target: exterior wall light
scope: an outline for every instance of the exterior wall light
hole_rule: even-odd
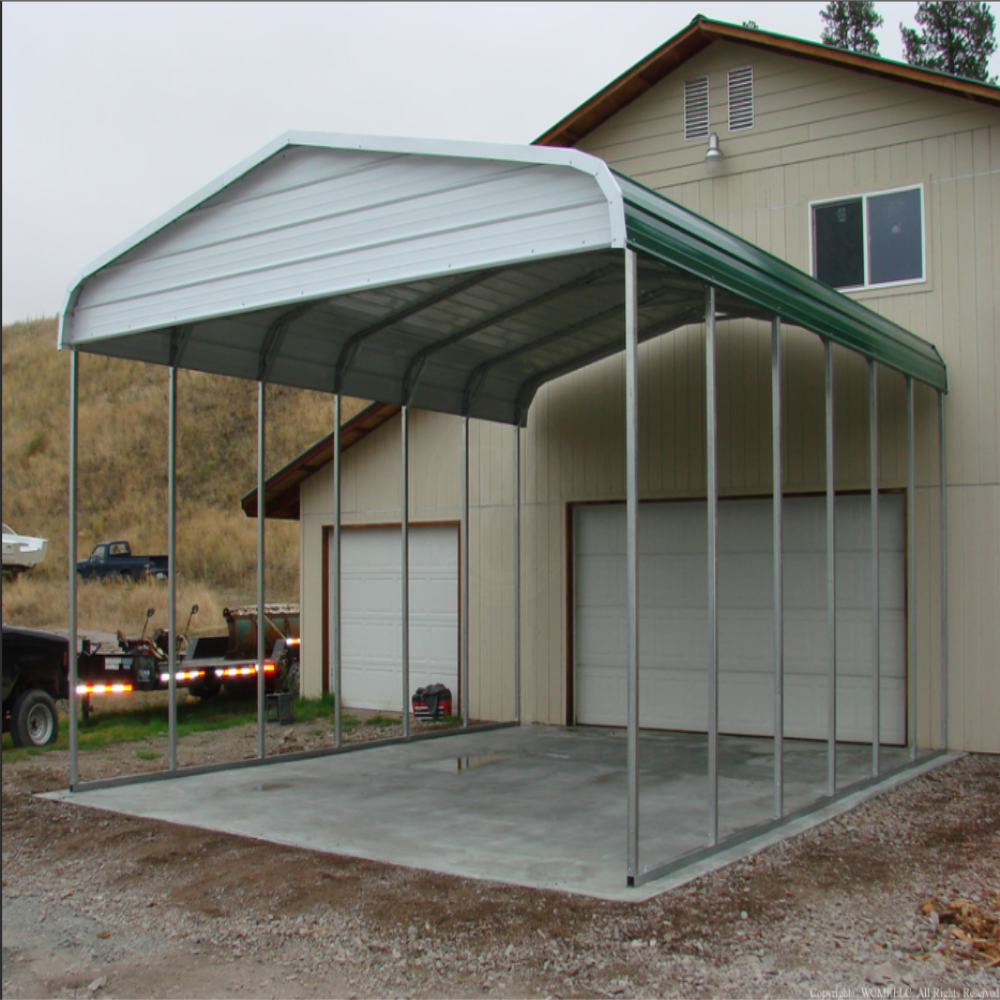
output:
[[[708,173],[712,175],[718,174],[722,168],[724,156],[720,148],[717,132],[709,134],[708,147],[705,156],[705,161]]]

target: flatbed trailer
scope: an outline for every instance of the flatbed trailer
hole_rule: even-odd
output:
[[[3,732],[10,732],[15,746],[45,746],[57,740],[59,719],[57,703],[70,697],[69,643],[66,636],[50,632],[12,627],[3,623]],[[137,640],[118,635],[118,648],[109,650],[89,637],[80,637],[76,657],[77,669],[76,694],[80,697],[84,719],[89,719],[93,696],[169,690],[169,637],[161,630],[146,639],[145,629]],[[188,642],[175,671],[175,684],[198,697],[209,697],[222,691],[256,691],[258,668],[256,641],[256,607],[226,609],[224,614],[229,625],[228,634],[195,638]],[[299,608],[288,605],[264,606],[269,625],[265,637],[265,690],[297,689]]]
[[[223,610],[229,628],[227,634],[195,637],[186,641],[175,670],[175,683],[197,697],[212,697],[225,688],[230,691],[255,689],[258,669],[255,606]],[[169,634],[160,629],[147,639],[144,631],[138,639],[130,639],[119,633],[119,648],[90,656],[83,671],[83,659],[79,659],[77,694],[83,697],[85,714],[89,712],[91,696],[169,689]],[[273,692],[281,686],[289,669],[297,668],[299,648],[299,611],[295,605],[264,605],[268,625],[265,637],[265,659],[263,665],[266,691]],[[191,616],[198,612],[195,604]]]

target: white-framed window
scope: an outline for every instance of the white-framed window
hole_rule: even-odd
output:
[[[812,273],[817,279],[834,288],[849,289],[914,283],[926,281],[923,185],[907,187],[810,203],[810,218]]]
[[[708,76],[685,80],[684,95],[684,131],[686,140],[708,137],[709,131],[709,87]]]
[[[754,101],[753,66],[747,66],[728,71],[728,99],[729,131],[737,131],[752,129],[754,125]]]

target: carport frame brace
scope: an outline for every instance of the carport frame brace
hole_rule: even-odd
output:
[[[878,365],[887,364],[905,375],[907,395],[908,582],[914,586],[914,376],[937,391],[940,476],[941,638],[941,748],[947,751],[948,609],[945,413],[946,372],[937,352],[910,334],[788,266],[577,151],[351,138],[288,134],[101,259],[72,287],[60,327],[60,344],[70,349],[69,644],[79,650],[76,564],[78,516],[79,353],[95,336],[101,353],[116,353],[106,333],[73,339],[75,311],[85,293],[83,280],[286,148],[309,143],[321,148],[508,162],[593,173],[612,215],[610,248],[623,251],[628,645],[627,654],[627,883],[638,886],[789,820],[782,801],[784,684],[782,603],[781,324],[784,319],[820,336],[824,350],[825,388],[828,683],[829,688],[827,794],[810,807],[817,810],[857,788],[836,789],[836,607],[833,383],[832,342],[865,356],[869,366],[869,396],[873,669],[872,780],[880,773]],[[639,717],[639,559],[638,348],[640,337],[639,253],[701,283],[704,291],[709,590],[709,818],[705,850],[644,868],[640,858]],[[730,303],[746,302],[753,318],[771,317],[775,652],[774,719],[774,820],[718,840],[718,503],[715,333],[719,294]],[[291,324],[336,295],[287,307],[270,322],[258,353],[257,542],[258,651],[257,759],[223,766],[248,766],[343,752],[342,740],[341,505],[341,398],[350,389],[351,367],[361,342],[425,309],[488,279],[482,269],[353,335],[339,353],[334,384],[334,485],[332,669],[335,700],[335,745],[332,750],[267,758],[264,736],[264,689],[265,417],[266,387]],[[176,429],[177,373],[198,322],[159,318],[169,344],[168,524],[170,661],[169,764],[166,773],[106,781],[79,782],[76,656],[70,657],[70,791],[196,773],[217,768],[178,768],[176,713]],[[480,385],[470,378],[463,398],[461,476],[461,630],[462,732],[495,727],[470,725],[469,582],[469,422]],[[409,732],[408,495],[408,413],[430,352],[430,346],[411,363],[401,401],[402,608],[404,741],[422,737]],[[546,380],[574,368],[563,364],[528,379],[519,391],[514,426],[514,726],[521,719],[520,538],[520,424],[525,423],[532,393]],[[916,759],[915,612],[911,598],[907,612],[910,757]],[[578,367],[615,353],[604,346],[577,357]],[[125,337],[134,330],[129,324],[115,335]],[[537,304],[560,291],[536,297]],[[123,347],[120,356],[137,356]],[[691,321],[680,313],[680,326]]]

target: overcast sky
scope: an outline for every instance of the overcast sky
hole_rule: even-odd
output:
[[[692,20],[696,13],[737,24],[752,16],[762,29],[818,41],[822,3],[334,3],[2,3],[2,319],[6,323],[60,312],[69,284],[89,262],[288,129],[527,143]],[[886,23],[880,34],[882,56],[901,60],[899,21],[912,24],[916,3],[877,3]],[[990,72],[1000,72],[996,56]]]

